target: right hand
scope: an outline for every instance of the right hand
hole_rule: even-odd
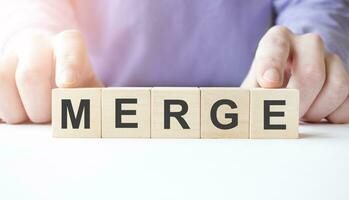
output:
[[[0,118],[3,122],[13,124],[22,123],[30,121],[34,123],[45,123],[51,121],[51,89],[57,87],[63,88],[86,87],[102,87],[102,83],[97,78],[90,63],[85,43],[81,33],[75,30],[68,30],[55,35],[46,35],[33,32],[26,33],[11,39],[11,43],[5,49],[4,54],[0,59]]]

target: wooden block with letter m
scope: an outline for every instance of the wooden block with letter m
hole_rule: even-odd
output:
[[[101,138],[101,88],[80,88],[78,89],[54,89],[52,93],[52,117],[53,135],[54,137],[71,138]]]

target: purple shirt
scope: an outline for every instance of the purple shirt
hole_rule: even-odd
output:
[[[27,6],[17,0],[12,0],[18,2],[14,7],[23,7],[18,13],[27,13],[27,17],[20,17],[24,25],[29,25],[28,21],[32,19],[31,26],[41,23],[55,31],[73,27],[81,29],[86,38],[91,61],[99,78],[108,86],[239,86],[249,70],[259,40],[272,25],[277,24],[285,25],[298,34],[313,32],[320,34],[325,42],[327,49],[340,55],[347,66],[349,62],[349,0],[194,0],[64,0],[27,0]],[[0,33],[0,39],[14,34],[5,32],[12,28],[5,28]],[[19,15],[12,14],[13,19]],[[8,21],[6,15],[3,23]]]
[[[273,7],[271,2],[266,0],[152,0],[104,0],[87,12],[98,13],[96,21],[100,22],[96,31],[85,30],[86,35],[89,40],[91,58],[99,77],[109,86],[239,86],[249,69],[258,41],[273,23]],[[90,27],[90,20],[80,19],[82,27]]]

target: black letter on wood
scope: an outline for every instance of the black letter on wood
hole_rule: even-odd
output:
[[[82,99],[80,102],[77,115],[75,116],[72,104],[70,99],[62,99],[61,110],[62,115],[61,116],[61,125],[62,129],[67,129],[67,125],[68,117],[67,115],[69,111],[69,116],[72,124],[72,128],[74,129],[78,129],[79,128],[82,117],[83,111],[84,113],[84,128],[89,130],[90,126],[90,100],[88,99]]]
[[[136,115],[136,110],[122,110],[122,104],[135,104],[137,103],[137,99],[115,99],[115,128],[138,128],[138,123],[122,123],[121,120],[121,116],[124,115]]]
[[[183,129],[190,129],[190,128],[187,123],[182,116],[187,113],[188,109],[188,105],[185,101],[181,100],[164,100],[164,128],[166,129],[170,129],[170,117],[175,117]],[[182,107],[181,111],[177,112],[171,112],[170,109],[171,105],[178,105]]]
[[[217,111],[220,105],[227,105],[232,109],[237,108],[237,105],[232,100],[226,99],[221,99],[213,104],[210,114],[212,123],[213,123],[217,128],[225,130],[234,128],[235,127],[238,125],[238,114],[228,113],[225,114],[225,118],[230,118],[231,120],[231,122],[227,124],[223,124],[218,121],[217,116]]]
[[[270,118],[273,117],[282,117],[286,114],[283,112],[271,112],[270,110],[270,106],[273,105],[286,105],[286,101],[284,100],[265,100],[264,103],[264,128],[265,130],[269,129],[274,130],[284,130],[286,129],[286,125],[284,124],[270,124]]]

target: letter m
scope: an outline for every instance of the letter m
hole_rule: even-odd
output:
[[[71,100],[69,99],[62,99],[61,109],[61,128],[63,129],[67,129],[68,118],[68,114],[69,112],[69,116],[72,126],[73,129],[77,129],[81,126],[80,125],[83,113],[84,115],[84,128],[89,130],[90,126],[90,100],[88,99],[83,99],[81,100],[79,105],[77,114],[75,115]]]

